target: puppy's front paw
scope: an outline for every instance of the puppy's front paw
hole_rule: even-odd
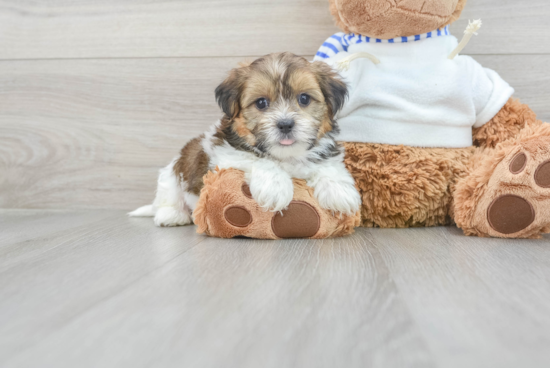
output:
[[[352,215],[358,212],[360,208],[361,202],[360,194],[359,194],[354,185],[347,183],[333,181],[328,179],[319,181],[315,187],[315,196],[319,202],[319,205],[323,208],[335,212],[339,212],[348,215]]]
[[[266,180],[261,176],[252,175],[250,182],[250,189],[252,196],[259,206],[266,210],[277,212],[286,209],[292,200],[294,193],[294,186],[291,178],[287,176],[272,177],[270,180]]]

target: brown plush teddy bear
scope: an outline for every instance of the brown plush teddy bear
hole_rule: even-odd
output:
[[[329,0],[331,11],[343,32],[328,38],[315,57],[341,69],[350,89],[350,98],[337,117],[342,130],[341,140],[345,141],[346,164],[362,194],[362,225],[368,227],[404,227],[433,226],[455,223],[468,235],[514,238],[535,238],[550,231],[550,125],[539,121],[532,109],[512,97],[514,91],[496,72],[484,68],[470,57],[456,54],[460,49],[457,39],[450,34],[448,26],[460,16],[467,0]]]

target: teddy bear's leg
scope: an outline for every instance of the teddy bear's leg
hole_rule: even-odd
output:
[[[342,215],[333,215],[330,211],[322,209],[315,197],[313,188],[308,187],[305,180],[293,179],[294,196],[292,201],[286,209],[277,212],[266,211],[254,200],[249,186],[245,181],[245,176],[243,172],[235,169],[224,169],[214,172],[209,172],[204,178],[204,186],[194,212],[195,223],[198,232],[218,237],[229,238],[240,236],[262,239],[313,238],[317,239],[344,236],[352,233],[354,228],[359,225],[359,213],[352,216]]]
[[[550,232],[550,124],[535,124],[525,127],[515,138],[498,145],[495,149],[481,148],[474,154],[469,165],[469,173],[457,182],[454,196],[454,221],[468,235],[486,236],[508,238],[538,238],[541,234]]]
[[[423,226],[438,226],[450,223],[449,209],[451,205],[453,189],[457,179],[466,171],[466,166],[474,151],[473,147],[458,149],[424,148],[378,144],[345,142],[345,165],[354,178],[362,198],[361,219],[363,227],[399,228]]]
[[[517,99],[511,98],[493,119],[481,127],[473,130],[473,138],[475,146],[480,147],[495,148],[497,144],[504,142],[518,135],[522,129],[528,126],[537,126],[543,123],[537,119],[536,115],[528,105],[522,103]]]

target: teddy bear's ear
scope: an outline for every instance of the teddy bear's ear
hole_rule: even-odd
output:
[[[468,0],[459,0],[457,6],[450,19],[447,23],[446,25],[448,25],[454,23],[455,21],[459,19],[465,7]]]
[[[348,26],[345,21],[341,18],[340,13],[338,9],[338,5],[335,0],[329,0],[329,8],[332,15],[336,23],[336,25],[346,33],[351,33]]]
[[[240,67],[232,70],[226,80],[217,87],[215,91],[216,101],[224,113],[228,118],[232,118],[239,114],[240,109],[240,105],[239,101],[246,78],[246,73],[245,69],[247,69],[249,64],[242,64]]]
[[[333,70],[328,64],[319,61],[311,63],[311,67],[316,77],[329,108],[332,119],[343,106],[348,94],[347,86],[341,79],[338,73]]]

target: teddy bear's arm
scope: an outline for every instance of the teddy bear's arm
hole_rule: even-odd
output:
[[[474,145],[478,147],[486,147],[493,148],[498,144],[518,135],[521,130],[528,125],[539,125],[543,123],[536,119],[536,115],[528,105],[521,103],[518,99],[510,98],[506,104],[497,114],[493,119],[481,127],[473,129],[473,137]]]

